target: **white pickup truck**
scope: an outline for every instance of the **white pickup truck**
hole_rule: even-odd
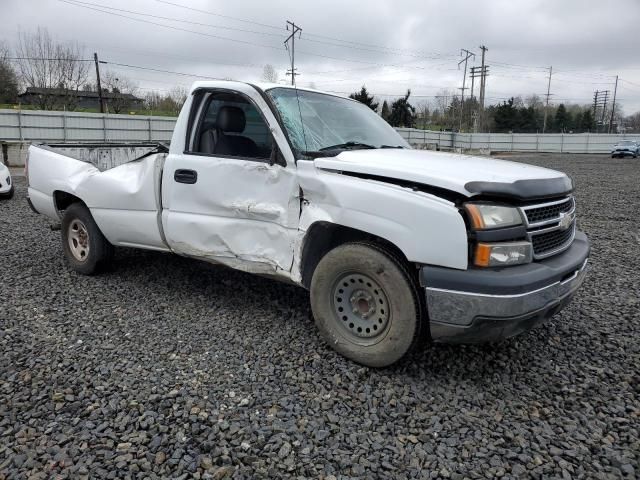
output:
[[[337,351],[358,363],[380,367],[399,361],[423,336],[438,342],[483,342],[514,336],[549,318],[568,303],[585,278],[589,241],[576,227],[572,181],[563,173],[533,166],[493,159],[411,149],[398,133],[367,107],[353,100],[325,93],[279,85],[259,85],[222,81],[195,82],[177,121],[169,148],[129,148],[133,160],[111,169],[99,168],[88,147],[31,146],[27,164],[28,194],[33,210],[61,222],[62,245],[70,267],[84,274],[94,274],[109,262],[115,245],[170,252],[292,282],[309,290],[313,316],[323,337]]]

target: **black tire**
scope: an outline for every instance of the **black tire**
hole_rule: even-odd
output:
[[[113,247],[104,236],[96,224],[89,210],[84,204],[74,203],[66,209],[62,220],[61,231],[63,248],[68,264],[76,271],[85,275],[92,275],[99,272],[108,265],[113,256]],[[84,256],[80,254],[83,250],[85,252]],[[81,237],[79,242],[77,236]],[[81,226],[85,228],[77,228]]]
[[[405,264],[383,248],[367,243],[347,243],[334,248],[321,259],[314,272],[311,283],[311,305],[316,324],[322,336],[332,348],[344,356],[358,363],[371,367],[385,367],[399,361],[414,347],[419,338],[422,324],[417,289]]]
[[[3,199],[12,199],[14,195],[15,191],[15,187],[12,185],[10,189],[7,193],[1,194],[0,193],[0,198]]]

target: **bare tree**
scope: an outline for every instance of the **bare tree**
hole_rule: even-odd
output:
[[[177,115],[186,101],[188,96],[188,90],[183,86],[175,86],[169,93],[169,94],[175,105],[175,114]]]
[[[74,108],[77,97],[76,93],[86,82],[88,75],[90,62],[83,61],[84,50],[76,42],[63,44],[55,42],[46,28],[38,27],[35,33],[20,32],[16,48],[17,57],[21,58],[18,62],[18,69],[21,81],[27,87],[46,89],[57,89],[57,95],[48,95],[42,92],[37,96],[37,105],[43,109],[51,109],[61,104],[69,108]]]
[[[277,83],[278,81],[278,74],[274,67],[270,64],[266,64],[263,68],[263,72],[262,79],[267,82],[273,83]]]
[[[458,96],[453,92],[449,90],[443,89],[435,96],[435,109],[440,114],[433,120],[438,122],[441,128],[449,129],[453,126],[458,114],[460,105]]]
[[[533,107],[535,111],[536,110],[540,110],[544,107],[544,103],[541,97],[538,95],[534,93],[524,99],[524,103],[526,107]]]
[[[131,107],[134,99],[132,97],[136,96],[138,89],[137,84],[130,79],[121,75],[116,75],[114,72],[108,71],[104,74],[104,85],[111,93],[106,94],[107,105],[110,110],[115,113],[120,113]]]
[[[162,113],[173,115],[178,115],[182,107],[188,96],[188,92],[186,88],[182,86],[176,86],[171,91],[164,95],[161,94],[155,91],[150,92],[145,95],[145,103],[147,107],[151,112]]]
[[[626,127],[628,128],[628,133],[640,133],[640,112],[637,112],[625,118],[624,122]]]
[[[423,101],[416,104],[416,123],[418,128],[426,129],[430,121],[430,117],[431,113],[430,108],[428,101]]]

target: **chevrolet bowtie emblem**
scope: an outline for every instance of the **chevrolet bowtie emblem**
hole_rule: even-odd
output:
[[[574,219],[573,215],[562,212],[560,213],[559,226],[562,230],[567,230],[572,224]]]

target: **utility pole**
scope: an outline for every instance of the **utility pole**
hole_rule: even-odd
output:
[[[105,108],[104,101],[101,84],[99,66],[98,56],[97,53],[94,53],[94,59],[96,71],[96,77],[97,87],[99,98],[100,108],[100,112],[103,113],[105,112]]]
[[[477,74],[479,73],[481,67],[471,67],[470,70],[471,84],[470,95],[470,99],[473,100],[474,96],[474,90],[475,80],[476,76],[481,76]]]
[[[600,124],[604,126],[604,122],[605,118],[608,99],[609,94],[609,90],[605,90],[605,91],[599,93],[601,93],[603,97],[602,104],[602,110]]]
[[[600,127],[604,127],[604,121],[606,114],[606,110],[608,99],[609,94],[609,90],[600,91],[598,90],[594,92],[593,116],[596,127],[596,131],[600,131]]]
[[[291,41],[290,60],[291,58],[291,67],[290,71],[287,71],[286,75],[291,75],[291,85],[295,85],[295,76],[300,75],[296,72],[295,63],[295,37],[297,33],[299,39],[301,35],[302,29],[293,22],[287,20],[286,25],[287,32],[291,28],[292,32],[289,37],[284,41],[285,45],[288,49],[288,42]]]
[[[551,81],[552,73],[552,66],[549,67],[548,87],[546,97],[545,111],[544,113],[543,126],[542,133],[544,134],[546,129],[548,113],[549,106],[550,90]]]
[[[484,80],[488,73],[488,66],[481,67],[480,65],[476,67],[471,67],[471,74],[470,74],[472,82],[471,86],[470,97],[473,100],[475,97],[474,93],[475,83],[475,78],[480,78],[480,98],[481,100],[483,96],[483,89],[482,85]],[[482,108],[480,100],[478,103],[478,110],[473,113],[474,123],[473,121],[474,129],[475,134],[478,130],[479,124],[481,121],[480,117]]]
[[[486,46],[482,45],[478,48],[480,48],[482,52],[481,61],[481,71],[482,73],[480,81],[480,91],[479,116],[478,121],[481,132],[483,128],[484,118],[485,87],[486,84],[487,68],[485,65],[485,54],[487,50],[488,50]]]
[[[458,68],[464,61],[464,67],[463,84],[461,88],[461,99],[460,114],[460,118],[459,131],[461,131],[462,127],[464,111],[464,90],[465,90],[467,67],[468,59],[473,56],[475,59],[475,54],[465,49],[461,49],[461,55],[465,54],[465,58],[458,63]]]
[[[612,128],[614,119],[615,110],[615,106],[617,91],[618,79],[618,75],[616,75],[616,79],[615,83],[613,99],[612,105],[612,109],[610,119],[608,131],[608,133],[611,133]]]

